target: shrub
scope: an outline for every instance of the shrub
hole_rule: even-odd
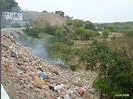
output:
[[[57,26],[51,26],[49,25],[44,28],[44,32],[51,35],[55,35],[55,33]]]
[[[70,68],[73,72],[74,71],[76,70],[76,66],[75,65],[71,65]]]
[[[39,34],[38,36],[39,32],[40,31],[36,28],[28,28],[25,30],[23,31],[27,33],[26,34],[34,38],[39,38]]]
[[[72,71],[75,71],[76,69],[79,65],[80,64],[74,64],[76,65],[71,65],[70,68]]]
[[[102,31],[102,37],[106,39],[109,35],[109,30],[105,29]]]

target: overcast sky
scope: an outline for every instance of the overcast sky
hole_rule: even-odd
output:
[[[108,22],[120,22],[129,21],[133,21],[133,0],[16,0],[16,2],[18,2],[20,7],[24,10],[26,9],[32,11],[41,11],[45,10],[49,12],[55,12],[56,10],[60,10],[66,13],[64,14],[72,17],[85,20],[89,20],[93,22],[101,22],[99,23]]]

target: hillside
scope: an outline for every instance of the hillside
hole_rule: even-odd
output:
[[[28,48],[21,45],[13,39],[12,34],[18,31],[22,30],[18,28],[19,29],[3,29],[2,32],[2,50],[1,48],[2,56],[2,67],[1,71],[2,77],[2,84],[9,95],[11,99],[56,99],[60,97],[62,99],[71,99],[69,98],[64,98],[62,97],[67,97],[67,92],[71,98],[72,99],[91,99],[92,95],[91,93],[94,93],[94,89],[92,87],[92,83],[96,76],[96,73],[90,71],[74,72],[68,69],[60,67],[52,63],[42,59],[32,54],[28,49]],[[43,79],[38,76],[38,73],[40,69],[47,75],[49,79],[41,80]],[[53,91],[49,89],[51,85],[53,87],[58,86],[59,85],[64,85],[64,87],[57,91]],[[82,96],[81,96],[77,93],[83,88],[85,92],[86,93]]]
[[[46,12],[42,12],[28,11],[24,11],[22,12],[24,21],[29,21],[35,23],[33,22],[39,21],[45,23],[43,24],[57,25],[61,25],[65,23],[66,19],[57,14]]]

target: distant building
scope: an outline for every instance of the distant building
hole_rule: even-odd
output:
[[[1,16],[2,16],[6,19],[12,21],[23,21],[23,18],[22,13],[12,12],[1,12]]]

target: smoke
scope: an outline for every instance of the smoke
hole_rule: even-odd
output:
[[[30,48],[32,53],[41,58],[47,60],[51,60],[49,56],[46,48],[47,42],[49,40],[45,39],[39,39],[33,38],[25,34],[21,35],[23,34],[20,35],[20,33],[18,33],[19,36],[18,37],[14,37],[16,41],[23,45],[24,46],[29,47]]]
[[[52,63],[56,64],[60,66],[65,66],[65,62],[64,61],[60,59],[56,59],[52,60],[49,55],[46,47],[49,43],[48,44],[49,40],[47,39],[39,39],[33,38],[25,34],[18,32],[16,33],[20,36],[17,36],[13,35],[15,40],[24,46],[29,47],[31,52],[35,55],[39,57],[40,58],[44,59],[51,62]]]
[[[33,45],[31,46],[32,50],[32,54],[33,53],[43,59],[50,60],[48,53],[46,49],[46,46],[45,46],[47,43],[47,41],[42,39],[36,39],[33,41]]]

